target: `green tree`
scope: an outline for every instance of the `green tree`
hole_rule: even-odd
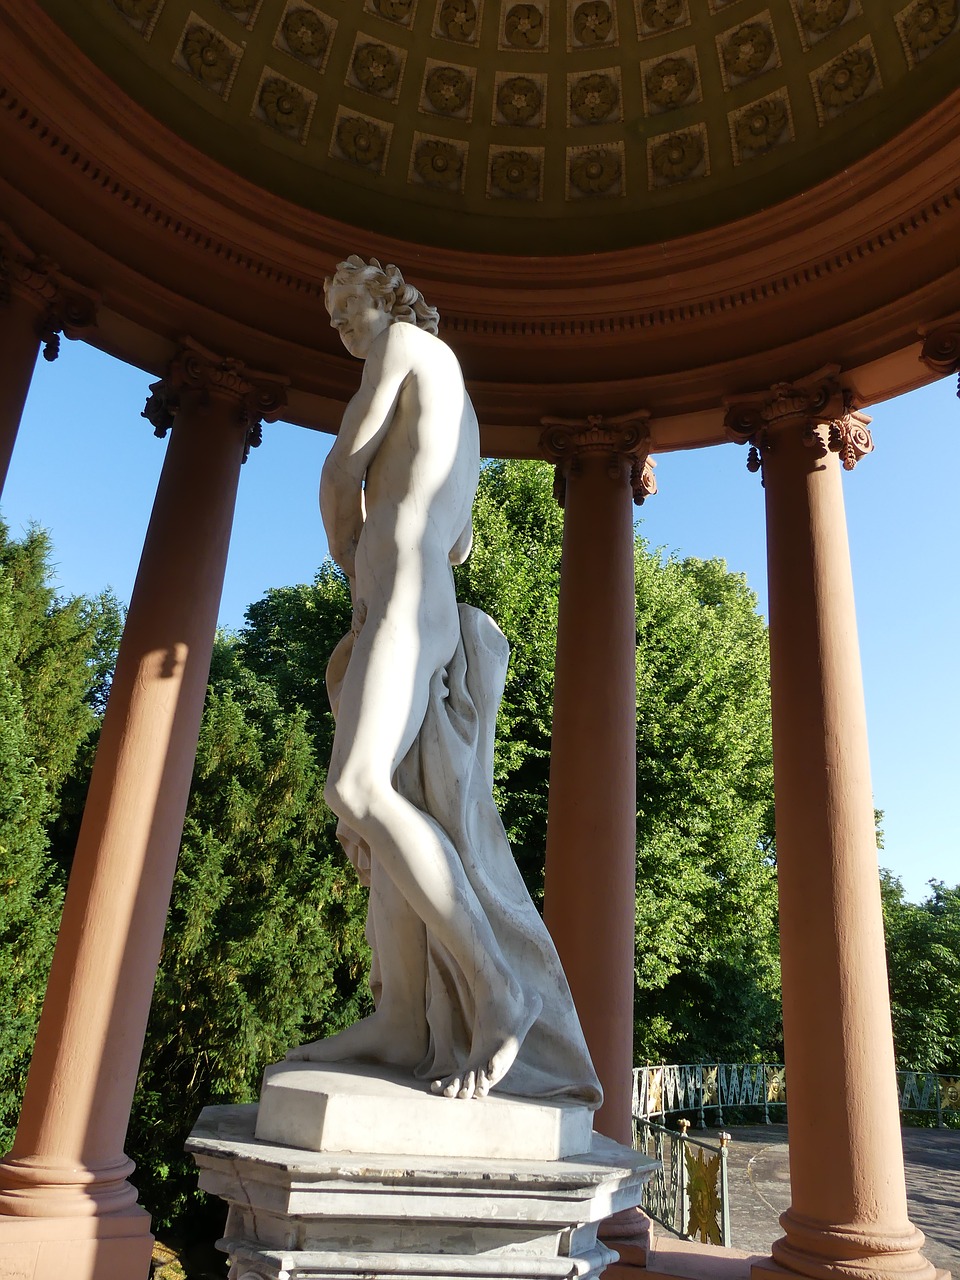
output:
[[[638,618],[638,850],[636,1052],[639,1058],[674,1061],[747,1060],[779,1055],[781,1051],[776,879],[774,860],[768,652],[765,627],[743,576],[729,573],[723,561],[663,558],[640,542],[636,559]]]
[[[930,893],[919,905],[906,899],[901,881],[887,870],[881,870],[881,889],[896,1059],[899,1068],[938,1072],[956,1072],[960,1067],[960,885],[950,888],[940,881],[929,881]]]

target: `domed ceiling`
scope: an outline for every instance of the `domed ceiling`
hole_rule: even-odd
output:
[[[804,190],[871,152],[960,83],[960,0],[634,0],[42,0],[44,9],[124,91],[194,146],[270,191],[338,220],[426,244],[511,253],[580,253],[655,242],[727,222]]]

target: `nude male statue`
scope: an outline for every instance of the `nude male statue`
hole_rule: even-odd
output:
[[[320,504],[331,555],[349,578],[354,607],[353,634],[340,643],[328,671],[337,724],[324,798],[340,820],[341,839],[368,853],[371,908],[368,929],[374,951],[376,1011],[340,1034],[294,1049],[286,1057],[319,1061],[372,1060],[430,1077],[434,1091],[449,1097],[482,1097],[508,1075],[531,1028],[560,986],[570,998],[553,947],[528,899],[510,854],[488,874],[453,841],[455,818],[445,819],[423,796],[432,790],[452,794],[471,832],[484,803],[459,794],[464,768],[453,778],[443,758],[434,768],[441,781],[423,783],[424,764],[403,765],[421,737],[429,754],[440,731],[430,727],[456,700],[451,672],[464,666],[463,610],[456,601],[452,566],[467,559],[472,541],[471,510],[479,475],[479,427],[456,357],[437,335],[438,315],[395,269],[352,255],[325,284],[326,307],[347,351],[364,361],[363,377],[321,473]],[[538,984],[525,981],[525,966],[503,952],[547,948],[548,976]],[[599,1103],[593,1068],[578,1061],[567,1089]],[[502,843],[506,841],[495,809],[480,825]],[[530,1089],[562,1093],[541,1072]],[[554,1052],[552,1031],[541,1047],[545,1061]],[[497,633],[486,615],[469,610]],[[556,1018],[568,1019],[566,1004]]]

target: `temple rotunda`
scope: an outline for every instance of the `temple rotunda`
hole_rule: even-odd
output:
[[[635,875],[635,653],[632,503],[653,491],[651,455],[738,440],[765,489],[786,1060],[790,1084],[791,1207],[763,1272],[822,1280],[934,1280],[906,1211],[876,865],[873,813],[841,479],[871,448],[868,406],[960,368],[960,0],[0,0],[0,479],[5,473],[37,354],[54,357],[61,334],[92,343],[156,377],[146,415],[169,440],[111,694],[15,1145],[0,1165],[0,1278],[12,1280],[145,1280],[152,1241],[123,1147],[188,792],[241,463],[271,419],[332,432],[358,378],[323,313],[323,276],[353,251],[396,263],[439,309],[479,412],[485,454],[553,460],[565,511],[545,910],[607,1095],[597,1127],[629,1142]],[[611,1223],[623,1259],[608,1275],[633,1275],[646,1264],[641,1223]]]

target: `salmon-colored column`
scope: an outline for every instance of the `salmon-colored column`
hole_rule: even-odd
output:
[[[549,794],[544,917],[559,952],[605,1096],[595,1122],[597,1130],[620,1142],[631,1143],[636,863],[636,641],[633,500],[656,490],[646,458],[645,432],[638,420],[592,419],[580,424],[549,419],[541,444],[557,465],[564,519]]]
[[[743,434],[753,417],[751,467],[762,467],[766,496],[772,703],[784,1027],[792,1201],[780,1220],[785,1234],[771,1249],[778,1267],[808,1277],[933,1278],[935,1270],[919,1253],[924,1237],[908,1221],[879,887],[873,803],[851,571],[841,485],[841,459],[848,470],[873,447],[864,416],[848,410],[830,379],[779,388],[759,405],[734,407],[727,421]]]
[[[56,359],[60,330],[75,338],[95,324],[95,305],[92,296],[67,285],[50,263],[38,258],[7,228],[0,226],[0,489],[2,493],[41,343],[47,359]]]
[[[137,1192],[127,1180],[134,1167],[123,1151],[192,773],[241,464],[261,416],[277,417],[283,389],[191,345],[175,360],[165,381],[154,386],[145,412],[160,433],[173,426],[127,619],[67,893],[65,908],[14,1147],[0,1167],[0,1276],[43,1280],[140,1280],[147,1275],[151,1249],[148,1215],[136,1206]]]

